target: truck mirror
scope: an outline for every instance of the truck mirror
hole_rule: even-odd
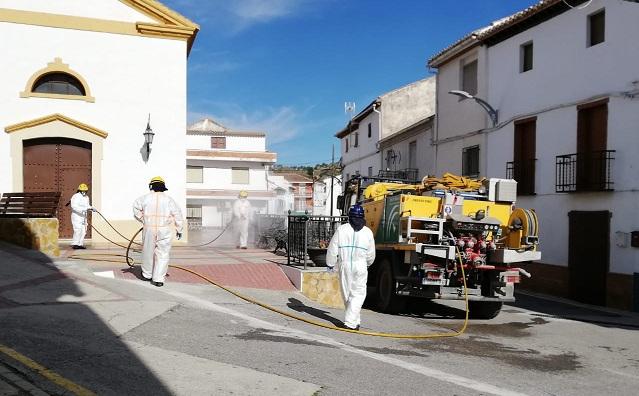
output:
[[[337,201],[336,205],[338,210],[342,211],[344,208],[344,197],[343,195],[339,195],[337,199]]]

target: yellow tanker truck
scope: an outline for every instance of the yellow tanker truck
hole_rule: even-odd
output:
[[[519,267],[522,263],[542,258],[538,247],[538,221],[534,210],[515,207],[516,195],[516,181],[508,179],[490,179],[474,180],[446,173],[442,178],[427,177],[417,184],[395,179],[355,176],[346,182],[343,194],[339,196],[337,206],[344,215],[353,204],[359,203],[364,207],[367,225],[375,234],[377,255],[376,261],[369,269],[369,297],[373,299],[379,309],[385,312],[396,312],[402,310],[408,298],[463,300],[465,295],[461,266],[465,273],[471,318],[488,319],[497,316],[504,302],[514,301],[514,288],[522,276],[530,277],[530,273]]]

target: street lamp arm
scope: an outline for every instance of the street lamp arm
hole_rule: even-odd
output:
[[[474,99],[489,115],[491,120],[494,128],[498,122],[498,111],[493,108],[489,103],[482,99],[472,95],[466,91],[456,90],[452,90],[447,93],[463,98],[461,100],[470,99]]]

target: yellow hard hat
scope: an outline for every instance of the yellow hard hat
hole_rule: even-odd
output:
[[[239,197],[245,198],[248,197],[248,192],[244,190],[243,190],[239,192]]]
[[[157,183],[161,183],[165,184],[165,182],[163,178],[159,176],[155,176],[157,177],[153,177],[150,181],[149,184]]]
[[[78,186],[78,191],[88,191],[89,189],[87,185],[88,184],[82,183]]]

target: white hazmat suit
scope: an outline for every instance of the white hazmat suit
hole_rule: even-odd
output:
[[[233,216],[235,224],[234,224],[236,236],[239,240],[237,246],[241,248],[247,248],[250,215],[251,209],[251,205],[248,199],[244,198],[239,198],[234,202],[233,209]]]
[[[375,243],[373,233],[368,227],[364,226],[361,230],[356,232],[351,225],[347,223],[340,226],[333,235],[328,248],[326,258],[327,266],[332,267],[337,266],[339,272],[340,288],[346,308],[344,324],[351,329],[357,328],[360,324],[360,311],[366,297],[367,286],[368,268],[375,261]]]
[[[84,239],[87,231],[87,211],[91,209],[89,197],[81,192],[77,192],[72,197],[70,201],[71,211],[71,221],[73,229],[73,237],[72,246],[77,246],[82,247],[84,243]]]
[[[143,254],[142,276],[155,282],[164,282],[169,262],[169,256],[173,234],[173,225],[175,225],[175,231],[181,234],[183,230],[183,220],[181,210],[174,200],[163,192],[151,192],[135,200],[133,207],[134,217],[143,224]]]

